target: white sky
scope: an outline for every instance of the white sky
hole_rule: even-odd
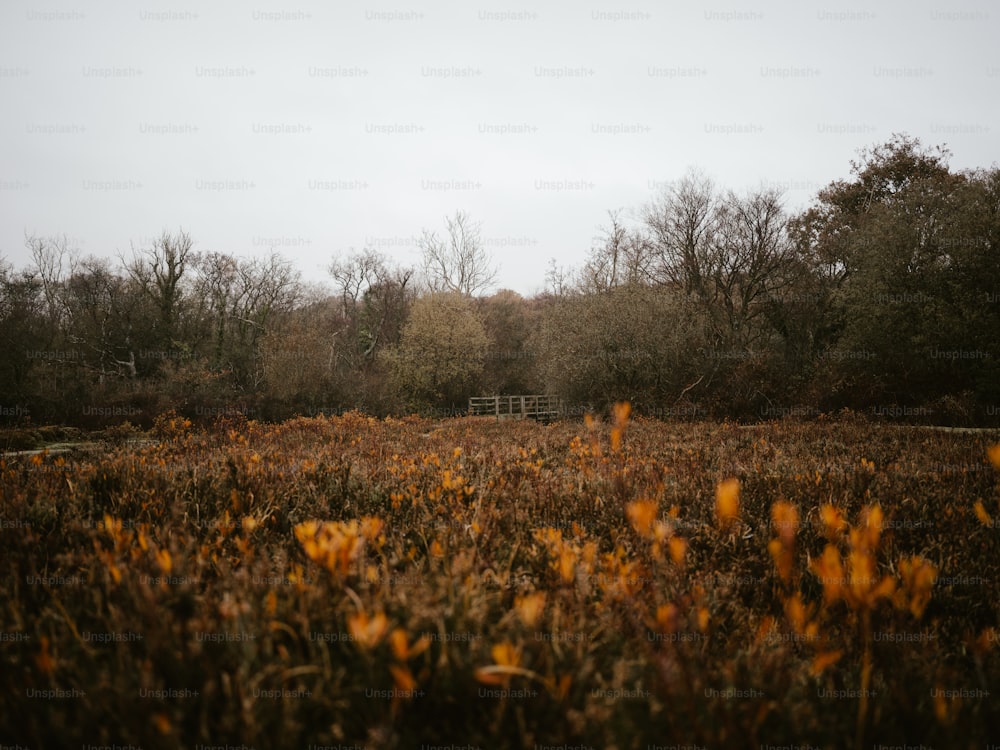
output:
[[[698,166],[723,187],[745,190],[764,183],[785,186],[788,209],[803,208],[820,187],[847,174],[858,150],[902,132],[952,148],[954,169],[994,165],[1000,127],[1000,9],[987,2],[878,2],[844,6],[828,2],[692,3],[547,2],[535,4],[432,2],[369,3],[327,2],[33,2],[4,0],[0,15],[0,255],[19,269],[28,262],[24,234],[65,235],[83,254],[113,257],[167,230],[186,229],[198,250],[260,256],[274,246],[313,281],[323,281],[332,255],[371,246],[408,265],[419,261],[413,238],[424,228],[444,230],[444,217],[462,208],[482,224],[483,237],[501,268],[500,285],[528,294],[541,290],[549,257],[573,267],[582,264],[610,208],[637,208],[652,198],[658,185]]]

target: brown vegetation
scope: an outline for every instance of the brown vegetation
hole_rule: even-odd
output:
[[[664,745],[759,748],[761,743],[834,747],[908,743],[937,747],[984,746],[998,724],[998,496],[999,452],[984,435],[918,431],[855,422],[672,425],[636,418],[621,404],[608,423],[500,423],[487,419],[376,419],[355,413],[267,425],[230,417],[203,431],[177,415],[159,418],[147,447],[112,446],[100,454],[0,458],[2,590],[0,661],[0,742],[37,747],[136,743],[147,748],[222,744],[273,747],[343,744],[382,748],[440,744],[529,748],[535,743],[630,748]]]

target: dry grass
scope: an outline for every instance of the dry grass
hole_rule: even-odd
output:
[[[0,742],[32,747],[120,744],[170,748],[195,745],[415,747],[438,744],[489,748],[539,745],[753,747],[771,743],[838,747],[907,742],[936,747],[980,746],[998,741],[1000,664],[995,646],[1000,590],[997,472],[990,464],[989,436],[911,431],[847,422],[738,427],[729,423],[671,425],[634,419],[621,406],[610,423],[498,423],[485,419],[379,421],[358,414],[196,431],[182,419],[161,418],[149,447],[110,446],[103,454],[0,459],[3,575],[0,657]]]

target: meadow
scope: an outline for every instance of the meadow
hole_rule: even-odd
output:
[[[632,417],[623,403],[605,418],[541,424],[479,418],[382,420],[355,413],[266,424],[228,418],[205,428],[166,413],[147,435],[123,427],[85,451],[0,457],[0,745],[25,747],[262,748],[657,748],[876,747],[880,744],[954,748],[1000,745],[1000,530],[1000,433],[956,433],[872,423],[848,416],[746,426],[725,422],[666,423]]]

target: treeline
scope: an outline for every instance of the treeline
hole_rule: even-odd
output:
[[[280,255],[254,260],[195,250],[190,235],[171,233],[117,261],[77,255],[65,239],[28,237],[32,263],[20,271],[0,262],[0,420],[22,423],[58,422],[90,428],[125,421],[144,426],[169,409],[194,419],[266,419],[360,409],[372,413],[461,413],[472,394],[554,393],[582,411],[628,398],[637,412],[662,417],[726,417],[755,420],[852,410],[895,421],[970,424],[1000,424],[1000,168],[952,172],[946,148],[924,148],[917,139],[900,135],[860,153],[848,179],[832,182],[800,214],[788,215],[778,192],[764,188],[744,194],[721,190],[697,172],[687,174],[642,208],[612,212],[586,263],[578,269],[549,268],[544,293],[528,300],[507,289],[487,295],[496,277],[476,224],[461,212],[448,220],[443,235],[426,231],[419,240],[423,266],[408,269],[371,250],[333,259],[325,284],[306,283]]]

